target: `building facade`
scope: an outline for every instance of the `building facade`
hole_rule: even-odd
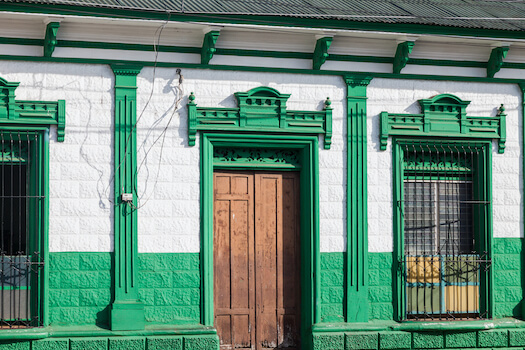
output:
[[[476,15],[463,16],[459,4],[432,5],[438,15],[431,18],[418,14],[429,6],[410,13],[408,1],[387,2],[405,9],[385,8],[362,20],[367,8],[337,8],[336,14],[316,13],[289,16],[293,3],[271,11],[252,4],[186,4],[186,11],[157,9],[155,4],[92,4],[13,2],[0,2],[0,120],[1,238],[0,349],[404,349],[525,348],[523,235],[524,229],[523,183],[525,48],[520,4],[479,4]],[[493,14],[508,9],[508,16]]]

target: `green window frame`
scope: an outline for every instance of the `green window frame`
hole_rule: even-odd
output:
[[[394,138],[392,142],[393,152],[394,251],[394,262],[397,275],[395,281],[396,289],[395,316],[398,321],[410,319],[443,319],[450,320],[466,318],[491,318],[493,314],[492,275],[490,267],[492,252],[492,145],[491,141],[467,140],[438,140],[430,138],[410,139]],[[443,251],[438,237],[437,248],[427,248],[428,244],[417,253],[409,254],[411,248],[405,246],[407,239],[407,218],[415,216],[419,221],[418,225],[427,228],[442,225],[440,218],[430,219],[424,216],[420,201],[416,214],[410,212],[416,206],[404,195],[409,182],[415,185],[440,186],[439,182],[448,182],[455,186],[459,183],[472,184],[472,198],[465,201],[471,203],[471,228],[474,240],[472,251],[468,253]],[[477,287],[479,295],[476,301],[477,311],[470,306],[467,312],[460,303],[470,304],[463,293],[475,293]],[[462,164],[456,159],[451,159],[450,154],[462,152],[471,160],[469,165]],[[451,153],[434,154],[434,159],[428,159],[423,156],[429,150],[439,150],[452,149]],[[440,200],[445,200],[443,195],[432,200],[438,206]],[[410,190],[419,197],[423,195],[422,191]],[[453,292],[444,292],[448,288],[452,288]]]
[[[56,141],[64,142],[66,118],[65,100],[51,101],[23,101],[15,99],[15,91],[20,83],[10,82],[0,77],[0,173],[2,182],[11,182],[19,191],[8,191],[3,189],[0,193],[0,215],[9,214],[11,210],[17,210],[19,228],[9,228],[10,239],[18,242],[7,249],[2,242],[0,255],[1,259],[0,291],[2,295],[0,306],[0,324],[3,328],[40,327],[49,325],[48,296],[49,271],[45,267],[48,260],[49,202],[49,152],[50,130],[52,125],[56,127]],[[17,174],[18,180],[12,175],[2,176],[2,169]],[[22,308],[21,296],[24,290],[26,294],[24,301],[25,312]],[[6,266],[11,266],[7,270],[27,271],[16,274],[6,271]],[[18,310],[8,303],[18,301]],[[18,233],[18,238],[13,238],[13,232]],[[11,299],[5,304],[8,293]],[[9,205],[9,212],[4,212]],[[10,216],[9,221],[15,220]],[[20,243],[25,239],[25,244]]]
[[[394,318],[399,321],[407,320],[408,316],[407,287],[431,287],[437,279],[438,285],[465,287],[471,282],[476,289],[479,284],[479,303],[475,318],[491,318],[494,313],[493,292],[493,276],[490,268],[492,252],[492,144],[495,140],[497,153],[504,153],[506,138],[506,117],[504,105],[499,107],[495,116],[467,116],[466,109],[470,102],[450,94],[440,94],[428,99],[417,100],[422,110],[417,114],[396,114],[385,112],[380,112],[380,150],[387,150],[388,139],[392,137],[393,171],[393,206],[394,212],[393,223],[395,284]],[[461,181],[457,177],[468,173],[470,177],[465,183],[472,183],[471,218],[471,235],[476,242],[471,244],[476,256],[463,254],[463,261],[456,264],[456,272],[463,272],[461,266],[469,266],[474,259],[479,265],[479,276],[473,281],[463,281],[459,283],[461,274],[456,274],[455,281],[447,280],[446,274],[449,267],[447,253],[443,254],[441,246],[434,252],[426,252],[421,256],[414,257],[415,275],[419,277],[418,266],[423,259],[422,276],[412,286],[407,267],[413,262],[405,258],[405,209],[412,210],[409,206],[417,207],[409,202],[405,205],[404,189],[405,183],[412,176],[426,181],[426,186],[434,186],[438,188],[437,182],[442,181],[451,183]],[[434,162],[424,159],[425,150],[437,150],[446,146],[454,150],[459,155],[470,155],[471,165],[463,164],[442,152],[443,160],[438,157],[439,152],[434,152]],[[427,220],[431,225],[420,225],[418,229],[431,229],[437,235],[436,245],[440,245],[441,219],[450,214],[442,214],[441,209],[428,209],[435,217]],[[448,316],[441,296],[445,293],[440,289],[440,300],[435,302],[439,307],[430,306],[441,319],[457,319],[452,311]],[[456,196],[456,206],[458,213],[453,221],[445,222],[450,228],[455,220],[461,226],[462,205],[468,203],[468,199],[461,203],[460,196]],[[408,146],[412,147],[415,156],[412,160],[414,164],[404,161],[409,158],[406,150]],[[459,227],[455,233],[459,234],[467,229]],[[427,269],[433,274],[428,282]],[[440,205],[439,201],[434,200],[436,207]],[[429,259],[431,264],[425,266]],[[446,192],[443,198],[448,198]],[[419,304],[419,298],[414,303]]]
[[[1,267],[0,284],[1,301],[0,308],[0,323],[4,328],[39,327],[44,325],[44,293],[46,280],[44,266],[47,258],[48,202],[48,177],[49,129],[44,127],[11,127],[0,124],[0,179],[2,186],[0,193],[0,210],[2,234],[0,248],[0,263]]]

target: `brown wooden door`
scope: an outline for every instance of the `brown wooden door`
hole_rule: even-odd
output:
[[[214,289],[215,323],[219,336],[222,349],[300,349],[300,277],[299,182],[298,173],[238,173],[216,172],[214,176]]]

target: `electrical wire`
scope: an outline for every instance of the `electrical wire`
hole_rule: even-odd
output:
[[[182,74],[179,68],[176,73],[180,76],[179,77],[177,89],[178,91],[177,95],[177,99],[174,104],[173,110],[163,130],[153,142],[145,153],[144,157],[138,167],[136,171],[134,176],[137,178],[142,166],[146,163],[148,156],[150,152],[158,141],[161,140],[160,151],[157,167],[157,172],[152,190],[143,204],[141,201],[144,197],[147,189],[148,177],[145,182],[146,186],[140,198],[138,194],[138,189],[139,188],[135,187],[134,191],[137,197],[137,205],[134,209],[139,209],[145,206],[151,197],[154,193],[158,182],[158,178],[160,173],[160,169],[164,147],[165,138],[169,127],[175,115],[179,109],[179,105],[183,99],[184,93],[183,82],[184,78]]]
[[[162,25],[158,27],[156,31],[154,36],[153,47],[155,55],[154,60],[153,70],[152,85],[151,89],[150,94],[146,102],[133,126],[126,139],[124,151],[122,157],[109,182],[107,186],[104,191],[104,194],[113,205],[119,205],[112,201],[108,193],[107,193],[117,174],[120,169],[126,162],[126,156],[130,142],[132,136],[136,129],[138,124],[142,118],[152,98],[154,91],[155,86],[156,70],[158,62],[158,57],[159,53],[158,46],[159,46],[162,33],[166,25],[168,24],[172,14],[168,11],[168,17]],[[125,192],[123,186],[121,189],[121,193]]]

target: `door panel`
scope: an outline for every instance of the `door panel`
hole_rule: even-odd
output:
[[[298,173],[237,173],[215,172],[214,177],[214,281],[215,323],[220,339],[222,349],[299,349],[300,311],[300,276],[299,181]]]
[[[216,173],[214,177],[214,289],[215,323],[221,343],[221,348],[228,349],[251,349],[254,342],[254,335],[251,331],[251,325],[255,324],[255,315],[253,286],[254,282],[253,259],[253,175],[241,174],[230,174]]]

